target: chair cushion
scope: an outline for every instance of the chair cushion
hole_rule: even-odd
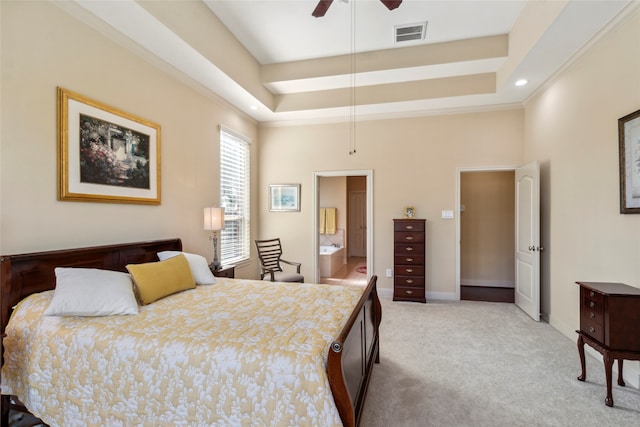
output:
[[[300,274],[293,272],[289,272],[279,271],[274,273],[274,281],[279,282],[304,282],[304,276]],[[263,280],[271,281],[271,274],[266,274]]]

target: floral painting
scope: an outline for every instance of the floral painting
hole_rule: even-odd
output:
[[[80,119],[80,182],[148,189],[150,184],[149,173],[149,136],[93,117],[81,114]]]
[[[60,200],[123,203],[160,204],[160,126],[154,123],[82,96],[62,88],[58,88],[59,145],[58,143],[59,185],[58,192]]]

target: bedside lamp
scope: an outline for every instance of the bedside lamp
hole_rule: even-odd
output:
[[[224,208],[220,207],[206,207],[204,210],[204,230],[212,231],[211,239],[213,242],[213,262],[209,265],[212,270],[215,270],[221,267],[218,259],[217,240],[217,231],[224,229]]]

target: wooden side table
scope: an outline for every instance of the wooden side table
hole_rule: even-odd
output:
[[[217,277],[234,278],[235,278],[235,265],[230,265],[228,266],[222,266],[217,269],[211,269],[212,273]]]
[[[617,381],[620,386],[625,386],[622,376],[623,370],[623,360],[640,360],[640,333],[638,325],[640,325],[640,289],[619,283],[587,282],[576,282],[580,287],[580,330],[576,331],[578,335],[577,343],[582,371],[577,380],[584,381],[586,377],[584,344],[587,344],[603,355],[607,391],[605,401],[606,406],[613,406],[612,391],[612,367],[614,360],[618,360],[618,377]]]

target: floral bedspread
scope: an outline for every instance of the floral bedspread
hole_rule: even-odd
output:
[[[2,393],[16,395],[38,417],[52,426],[329,426],[342,425],[330,391],[326,371],[328,347],[341,330],[363,291],[360,287],[276,283],[218,278],[218,283],[183,292],[142,307],[138,315],[85,318],[43,316],[53,291],[31,295],[18,305],[7,328],[4,344],[5,363],[2,369]]]

